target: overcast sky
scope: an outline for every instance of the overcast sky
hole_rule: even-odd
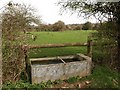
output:
[[[96,22],[96,20],[94,19],[88,19],[90,20],[86,19],[86,20],[82,18],[84,17],[77,17],[77,15],[71,15],[70,13],[66,13],[65,15],[65,13],[62,15],[59,14],[60,10],[60,7],[55,4],[56,3],[60,0],[0,0],[0,8],[1,8],[6,5],[9,1],[12,1],[16,3],[24,3],[28,5],[30,4],[30,5],[36,9],[37,9],[38,12],[36,13],[39,14],[41,16],[42,22],[46,23],[47,24],[52,24],[58,21],[59,20],[64,21],[66,25],[67,24],[74,24],[83,23],[87,21]]]

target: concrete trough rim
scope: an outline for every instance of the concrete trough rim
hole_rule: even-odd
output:
[[[44,67],[45,65],[45,67],[48,66],[61,65],[73,64],[79,62],[77,63],[81,62],[81,63],[86,61],[76,61],[74,62],[63,63],[51,64],[45,64],[41,65],[43,64],[40,65],[43,66]],[[36,67],[37,67],[37,66],[36,65]]]
[[[71,55],[61,56],[59,56],[61,59],[67,58],[65,59],[73,59],[77,57],[77,56],[81,56],[80,57],[85,59],[86,60],[90,60],[91,62],[91,57],[85,55],[80,53],[79,53],[75,55]],[[31,57],[30,62],[42,61],[49,60],[54,60],[58,59],[58,56],[56,56],[54,57],[50,57],[38,58],[32,58]]]

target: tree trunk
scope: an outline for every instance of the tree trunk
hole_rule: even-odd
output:
[[[118,32],[117,39],[117,45],[118,43],[117,50],[117,60],[116,58],[117,62],[116,61],[117,68],[119,73],[120,71],[120,67],[119,63],[120,59],[120,25],[119,27],[120,23],[120,2],[118,2],[117,8],[118,8],[114,16],[116,17],[117,29],[117,34]]]
[[[119,63],[120,59],[120,25],[119,27],[120,23],[120,16],[118,14],[118,16],[117,20],[118,18],[117,23],[117,45],[118,43],[117,48],[117,52],[116,63],[118,72],[120,72],[120,67]]]
[[[2,31],[0,26],[0,90],[2,89],[2,47],[1,49],[2,45]]]
[[[117,63],[116,61],[118,68],[119,73],[120,71],[120,64],[119,66],[120,58],[120,28],[119,28],[117,42],[118,40],[118,46],[117,50],[118,48],[117,57]]]

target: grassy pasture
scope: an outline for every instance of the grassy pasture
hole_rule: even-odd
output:
[[[29,44],[32,45],[48,44],[54,44],[69,43],[81,42],[82,43],[87,42],[87,38],[90,33],[95,32],[91,30],[86,31],[80,30],[82,31],[72,31],[56,32],[32,32],[30,33],[38,37],[36,39],[34,42],[31,38],[29,41]],[[80,47],[76,46],[78,47],[68,47],[52,48],[43,48],[31,50],[30,51],[29,57],[33,58],[36,57],[43,57],[56,56],[65,55],[69,55],[79,53],[84,53],[84,55],[87,51],[86,52],[87,48],[85,47]]]

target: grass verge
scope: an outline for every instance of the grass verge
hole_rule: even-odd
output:
[[[42,82],[39,84],[30,84],[29,82],[21,81],[20,81],[15,84],[13,84],[9,82],[3,85],[3,89],[6,89],[10,88],[8,89],[12,88],[10,89],[13,90],[13,88],[29,88],[33,90],[40,90],[44,88],[116,88],[116,89],[119,88],[120,90],[119,83],[120,74],[116,73],[118,72],[111,71],[108,67],[102,66],[96,66],[91,75],[86,77],[83,77],[83,78],[76,76],[78,77],[72,77],[66,80],[57,80],[53,81],[53,82],[49,80],[48,82]],[[83,83],[87,81],[91,82],[83,87],[82,86],[82,84],[85,84]],[[79,87],[75,84],[81,85],[81,87]]]

